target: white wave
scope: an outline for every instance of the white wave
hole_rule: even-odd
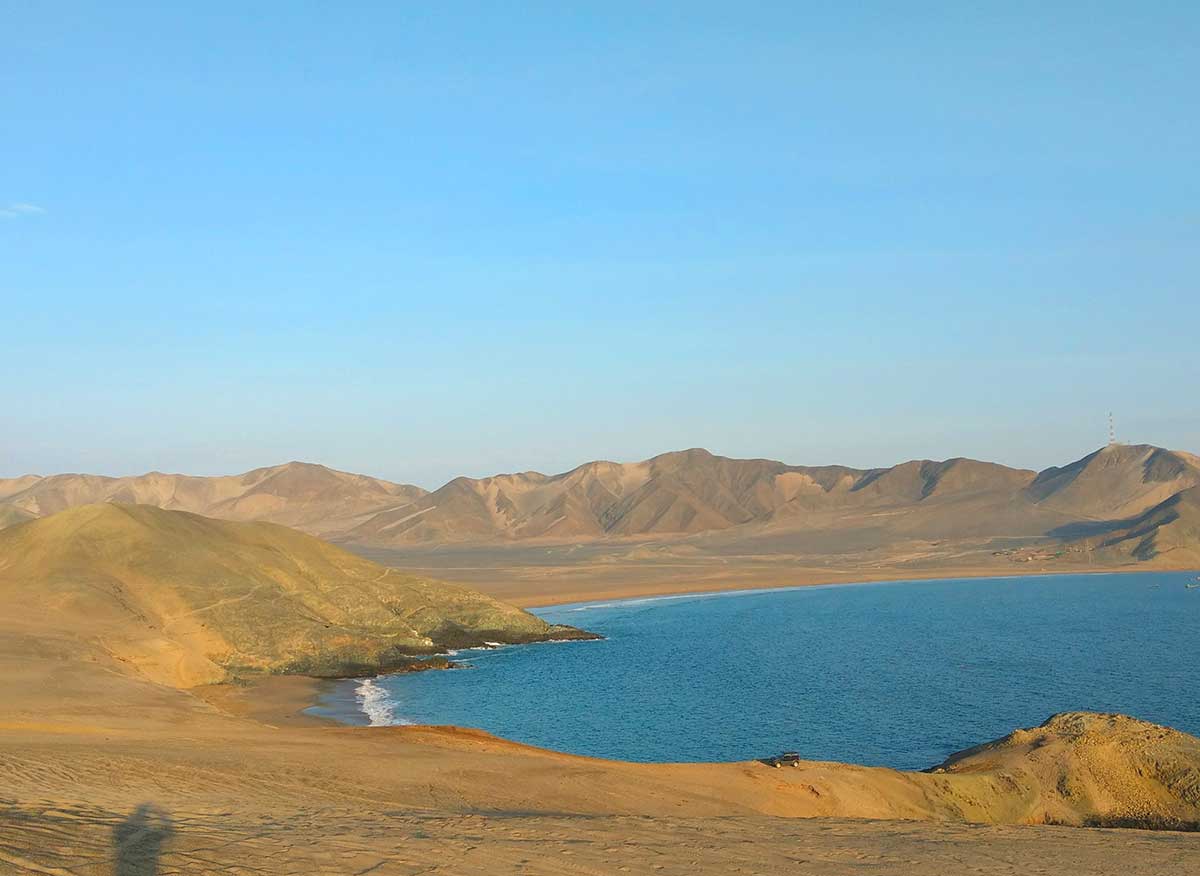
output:
[[[604,603],[591,603],[576,607],[569,607],[561,610],[576,612],[608,608],[615,608],[670,601],[706,599],[724,597],[752,595],[768,591],[762,589],[746,590],[702,592],[633,598]],[[793,588],[777,588],[781,590]]]
[[[892,583],[914,583],[912,582],[841,582],[828,584],[806,585],[796,585],[767,588],[736,589],[720,591],[706,591],[642,597],[635,597],[607,602],[572,605],[549,606],[542,609],[529,609],[544,619],[554,616],[556,612],[579,612],[609,608],[617,608],[672,601],[729,598],[798,591],[807,591],[828,589],[834,587],[869,586]]]
[[[361,710],[368,718],[371,726],[386,726],[410,724],[411,722],[396,716],[396,705],[389,696],[388,692],[373,679],[369,678],[363,680],[356,689],[355,694]]]
[[[539,645],[565,643],[579,643],[605,641],[603,638],[596,639],[590,638],[586,639],[572,638],[554,638],[550,639],[546,639],[535,642],[529,643],[529,645]]]

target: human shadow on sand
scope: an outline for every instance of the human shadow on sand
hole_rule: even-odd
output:
[[[113,841],[115,852],[114,876],[157,876],[163,847],[174,831],[171,819],[166,811],[150,803],[143,803],[131,815],[113,829]]]

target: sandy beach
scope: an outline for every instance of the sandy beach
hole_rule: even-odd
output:
[[[735,557],[691,560],[627,557],[628,551],[605,544],[599,557],[572,558],[545,547],[546,557],[534,562],[531,549],[478,548],[457,550],[452,547],[434,552],[349,547],[352,551],[382,564],[470,586],[501,600],[527,608],[632,598],[821,585],[1022,576],[1137,573],[1147,569],[1137,564],[1033,563],[994,562],[978,556],[965,563],[868,564],[861,562],[815,566],[795,557]]]

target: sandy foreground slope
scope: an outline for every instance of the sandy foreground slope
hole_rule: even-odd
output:
[[[297,715],[317,683],[293,677],[254,687],[217,686],[186,692],[130,677],[100,658],[81,659],[76,646],[5,623],[0,631],[0,873],[99,874],[200,873],[797,873],[1200,873],[1200,834],[1014,825],[1048,820],[1077,823],[1104,812],[1120,817],[1200,818],[1200,742],[1183,734],[1128,719],[1066,715],[1065,725],[1020,732],[936,775],[820,763],[776,769],[761,764],[637,765],[578,758],[517,745],[475,731],[427,728],[345,728]]]

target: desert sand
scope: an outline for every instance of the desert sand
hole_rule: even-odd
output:
[[[468,729],[418,727],[350,728],[300,714],[325,681],[228,671],[251,655],[294,646],[285,629],[245,639],[258,600],[298,600],[321,613],[296,629],[320,630],[346,612],[373,619],[373,602],[356,595],[358,581],[386,579],[376,566],[302,536],[246,523],[214,526],[179,512],[76,509],[5,532],[3,544],[23,547],[0,555],[0,591],[9,610],[0,615],[0,872],[53,874],[250,873],[888,873],[1200,873],[1199,835],[1173,830],[1200,823],[1200,739],[1122,716],[1068,714],[949,759],[938,771],[914,773],[831,763],[636,764],[597,760],[531,748]],[[212,573],[212,550],[235,572],[248,556],[260,564],[243,592],[196,607],[199,583]],[[464,594],[448,602],[404,603],[407,614],[434,626],[467,603],[487,608],[461,624],[490,623],[498,610],[521,626],[531,621]],[[170,553],[179,527],[198,528],[209,540],[200,555]],[[122,550],[95,560],[97,527],[120,534]],[[222,684],[204,684],[211,667],[226,668]],[[205,617],[203,635],[177,619]],[[1080,826],[1092,824],[1168,828],[1157,831]],[[313,631],[310,647],[326,648],[324,633]],[[338,622],[335,641],[348,636],[348,622]],[[243,612],[225,611],[235,597]]]
[[[59,874],[228,873],[784,873],[1188,873],[1200,868],[1200,840],[1196,834],[1017,824],[1050,820],[1079,822],[1090,808],[1116,805],[1118,811],[1200,813],[1196,786],[1197,740],[1127,719],[1072,719],[1098,722],[1091,739],[1065,742],[1057,729],[1029,731],[945,774],[912,774],[826,763],[777,768],[758,763],[706,765],[638,765],[591,760],[524,747],[474,731],[445,728],[345,728],[296,714],[318,682],[286,678],[251,687],[225,685],[185,692],[128,677],[113,667],[76,661],[63,649],[5,631],[0,705],[0,872]],[[1139,773],[1157,762],[1174,771],[1176,789]]]

